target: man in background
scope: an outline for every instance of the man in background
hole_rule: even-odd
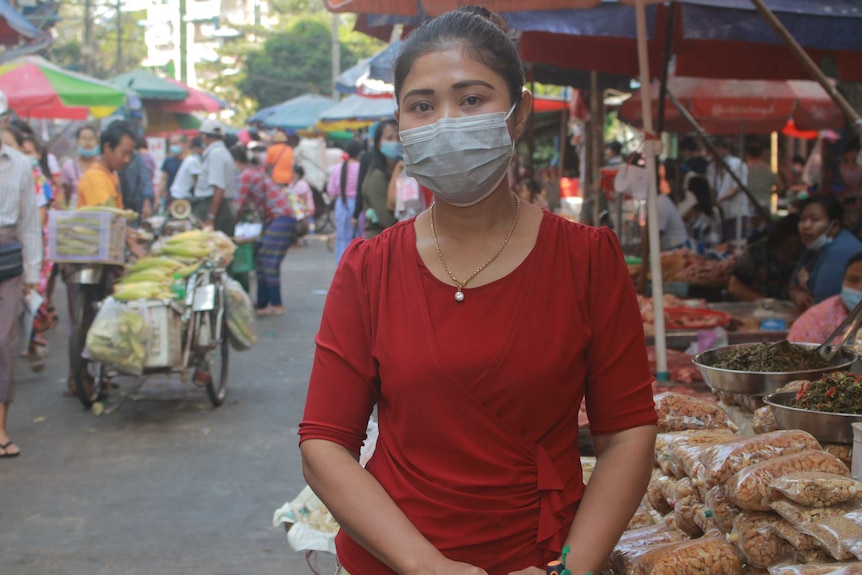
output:
[[[222,127],[213,120],[207,119],[202,122],[200,132],[205,148],[203,153],[201,171],[195,186],[192,211],[195,216],[205,222],[205,228],[220,230],[228,236],[233,236],[235,218],[230,202],[237,198],[237,170],[233,157],[223,142],[224,135]]]
[[[162,163],[161,170],[162,175],[160,179],[158,197],[159,201],[164,201],[167,205],[171,200],[170,191],[183,160],[188,153],[189,138],[183,134],[176,134],[169,137],[168,154]]]
[[[146,159],[149,155],[146,151],[146,142],[142,137],[138,137],[135,146],[136,150],[127,165],[119,171],[120,188],[122,195],[122,202],[124,207],[138,212],[141,218],[149,218],[152,214],[152,207],[154,196],[151,172]],[[139,227],[140,219],[130,222],[131,227]]]
[[[180,165],[169,189],[169,197],[170,201],[177,199],[191,199],[198,178],[201,172],[201,156],[203,152],[203,142],[201,136],[195,136],[190,142],[182,155],[182,159]]]
[[[749,205],[747,197],[741,190],[727,168],[735,174],[743,184],[747,183],[748,170],[746,166],[741,159],[731,154],[729,143],[723,139],[719,139],[714,143],[723,162],[716,158],[707,169],[707,178],[722,212],[723,219],[722,223],[723,241],[728,241],[744,239],[748,233],[746,229],[749,212]]]
[[[278,130],[273,139],[274,143],[268,147],[265,163],[266,172],[276,184],[284,186],[289,185],[292,181],[294,158],[294,149],[288,142],[288,137],[285,131]]]

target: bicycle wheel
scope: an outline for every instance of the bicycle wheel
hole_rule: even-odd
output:
[[[333,210],[331,206],[326,206],[319,215],[315,215],[315,234],[326,234],[334,231]]]
[[[228,374],[229,356],[229,348],[226,324],[223,321],[221,337],[215,348],[206,354],[205,359],[208,365],[208,369],[209,377],[206,384],[206,389],[207,395],[213,407],[218,407],[222,405],[226,396],[226,390]]]
[[[196,341],[200,348],[196,353],[195,362],[195,372],[193,378],[195,384],[205,388],[211,404],[215,407],[219,407],[225,400],[228,374],[229,345],[226,321],[222,314],[221,321],[221,329],[218,329],[219,311],[223,312],[223,300],[221,295],[213,310],[204,312],[199,312],[194,320],[194,329],[202,331],[194,336]]]
[[[79,399],[85,408],[89,409],[97,401],[104,396],[104,375],[102,365],[82,357],[86,341],[86,336],[96,314],[95,304],[102,299],[100,286],[78,285],[71,316],[73,327],[69,342],[69,362],[71,374],[74,380]]]

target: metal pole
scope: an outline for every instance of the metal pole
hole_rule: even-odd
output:
[[[697,121],[675,96],[669,89],[667,96],[670,101],[698,134],[707,148],[720,163],[735,182],[739,188],[749,199],[758,211],[767,221],[771,221],[771,215],[769,211],[761,205],[734,171],[729,166],[719,154],[717,149],[711,140],[708,134],[700,125]]]
[[[92,38],[92,0],[85,0],[84,7],[84,40],[83,61],[83,69],[85,74],[92,74],[93,53]]]
[[[643,122],[646,137],[645,156],[649,179],[649,189],[647,199],[647,211],[649,238],[649,248],[652,283],[652,296],[655,313],[655,337],[657,380],[668,381],[666,334],[663,299],[663,285],[659,236],[657,198],[658,189],[655,151],[652,147],[656,140],[656,135],[653,131],[651,100],[649,93],[650,77],[647,38],[646,15],[644,0],[637,0],[636,7],[638,55],[641,86],[646,88],[646,97],[641,98]]]
[[[862,133],[862,122],[859,115],[851,105],[837,89],[835,85],[826,76],[770,9],[763,0],[750,0],[761,15],[774,29],[807,72],[820,84],[842,111],[858,133]]]
[[[115,66],[116,74],[121,74],[123,70],[122,61],[123,54],[122,51],[122,21],[121,14],[122,0],[116,0],[116,31],[117,35],[116,46],[116,61]]]
[[[186,22],[187,6],[187,0],[179,0],[179,53],[180,57],[179,68],[179,80],[187,85],[188,79],[188,23]]]
[[[598,82],[598,71],[590,71],[590,113],[592,124],[588,133],[588,137],[592,144],[593,151],[589,168],[591,175],[590,181],[592,182],[594,190],[593,223],[595,227],[600,227],[601,199],[602,192],[601,185],[600,168],[602,164],[603,150],[601,132],[603,128],[603,120]]]
[[[331,93],[333,98],[338,98],[338,93],[336,89],[336,81],[341,72],[340,57],[340,46],[338,34],[339,32],[339,16],[336,12],[332,14],[331,30],[332,42],[331,46],[332,54],[332,64]]]

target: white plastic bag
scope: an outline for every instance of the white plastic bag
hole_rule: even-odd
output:
[[[142,374],[147,357],[147,351],[149,347],[150,328],[147,319],[139,312],[130,308],[110,296],[102,304],[87,334],[85,347],[82,357],[105,364],[125,373],[137,375]]]
[[[226,309],[226,318],[229,335],[229,340],[233,348],[239,351],[249,350],[256,345],[257,335],[256,312],[250,298],[239,282],[227,277],[225,281]]]

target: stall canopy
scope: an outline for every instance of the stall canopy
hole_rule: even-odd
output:
[[[348,97],[321,113],[319,117],[319,127],[326,130],[348,130],[362,128],[374,122],[394,118],[395,102],[394,98],[370,98],[355,94]]]
[[[201,120],[191,114],[170,112],[160,105],[151,101],[145,103],[144,108],[146,116],[146,135],[154,137],[168,137],[173,134],[182,133],[192,137],[197,134],[201,124]]]
[[[64,70],[37,56],[28,56],[0,65],[0,88],[8,99],[9,107],[22,117],[33,118],[84,120],[91,114],[96,117],[105,117],[124,104],[126,99],[125,92],[109,84],[84,75]]]
[[[6,0],[0,0],[0,45],[7,46],[14,46],[22,42],[38,40],[46,34],[30,22],[20,13]]]
[[[116,76],[108,80],[110,84],[121,89],[134,91],[141,99],[152,100],[185,101],[189,95],[188,91],[184,88],[176,85],[165,79],[156,76],[143,70],[134,71]]]
[[[767,133],[784,130],[790,121],[799,130],[841,129],[845,122],[843,114],[823,88],[817,82],[801,80],[775,81],[745,80],[726,80],[671,77],[668,81],[668,88],[710,134]],[[620,115],[624,121],[640,126],[642,121],[641,104],[641,92],[637,91],[621,108]],[[673,106],[667,102],[664,129],[669,132],[686,133],[692,130],[691,126]],[[653,82],[650,97],[656,115],[658,106],[659,82]]]
[[[165,110],[169,112],[178,113],[207,112],[212,113],[218,112],[229,107],[229,103],[205,91],[190,87],[179,81],[172,79],[166,79],[166,81],[186,91],[188,95],[186,99],[182,101],[170,101],[165,104]]]
[[[249,119],[249,123],[258,123],[267,128],[281,128],[289,133],[294,133],[312,128],[318,121],[322,113],[337,103],[332,98],[313,94],[306,94],[287,101],[268,109],[263,110]],[[266,114],[261,118],[257,117],[264,112]]]

